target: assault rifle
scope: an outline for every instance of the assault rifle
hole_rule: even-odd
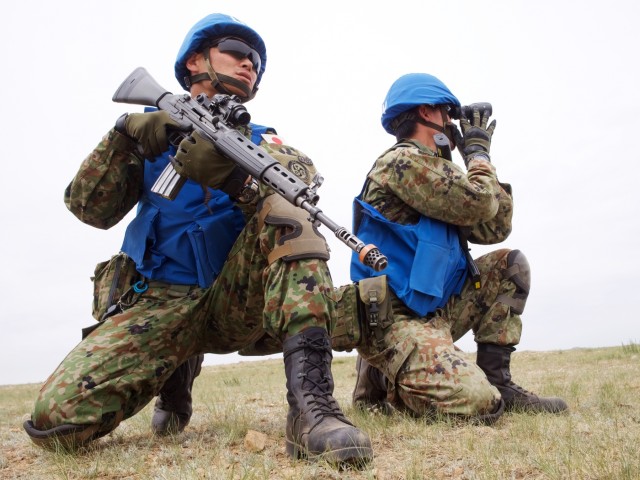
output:
[[[347,229],[338,225],[325,215],[316,205],[319,200],[317,190],[322,179],[318,175],[309,186],[284,167],[263,149],[249,140],[234,127],[248,124],[250,116],[237,97],[226,95],[215,95],[212,100],[202,93],[193,99],[187,94],[175,95],[161,87],[144,68],[138,67],[126,78],[113,95],[113,102],[153,106],[165,111],[181,125],[188,125],[215,146],[217,150],[231,160],[247,174],[271,188],[292,204],[305,210],[309,215],[309,222],[323,224],[333,232],[336,237],[358,254],[361,262],[377,271],[385,269],[389,261],[374,244],[366,245]],[[175,198],[186,180],[177,173],[172,164],[168,164],[151,190],[171,200]],[[168,134],[169,141],[176,146],[187,134],[183,132],[173,131]]]

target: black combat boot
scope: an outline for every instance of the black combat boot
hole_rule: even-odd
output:
[[[100,437],[106,435],[109,431],[100,431],[100,425],[74,425],[70,424],[62,425],[45,430],[40,430],[36,429],[32,421],[28,420],[23,423],[23,427],[30,438],[36,445],[49,450],[55,451],[61,448],[68,451],[73,451]]]
[[[379,412],[389,416],[393,411],[393,407],[386,401],[387,395],[387,382],[386,378],[381,371],[371,365],[358,354],[356,365],[356,384],[352,396],[353,406],[374,413]]]
[[[202,363],[204,359],[204,354],[199,354],[190,358],[179,366],[164,384],[160,391],[154,407],[154,413],[151,424],[153,432],[158,435],[173,435],[182,432],[189,422],[192,414],[192,389],[195,378],[200,374]]]
[[[559,413],[568,409],[566,402],[558,397],[540,397],[516,384],[511,380],[510,365],[511,353],[515,351],[515,347],[490,344],[478,344],[477,361],[478,366],[484,371],[490,383],[498,389],[505,403],[505,411],[542,412]]]
[[[287,383],[287,398],[289,405],[286,429],[286,449],[288,454],[295,458],[304,456],[310,459],[323,459],[333,464],[351,464],[362,467],[374,457],[369,437],[347,420],[333,396],[334,384],[331,371],[332,352],[329,335],[323,328],[313,327],[284,341],[283,350]]]
[[[116,412],[103,412],[99,423],[95,424],[64,424],[42,430],[37,428],[32,420],[26,420],[23,424],[24,429],[32,441],[38,446],[55,451],[61,448],[68,451],[72,451],[85,446],[89,443],[110,433],[118,426],[124,416],[122,411]]]

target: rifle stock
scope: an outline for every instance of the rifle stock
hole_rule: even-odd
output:
[[[178,123],[190,126],[245,172],[272,189],[292,204],[305,210],[309,215],[309,220],[313,223],[319,222],[331,230],[337,238],[359,255],[360,261],[376,271],[380,271],[387,267],[388,259],[373,245],[366,245],[345,228],[338,225],[323,213],[316,205],[319,199],[317,192],[317,184],[308,185],[284,167],[263,149],[249,140],[234,127],[248,123],[251,117],[235,96],[215,95],[212,100],[201,94],[193,100],[188,94],[175,95],[160,86],[143,67],[138,67],[125,79],[113,95],[113,102],[153,106],[165,111]],[[173,201],[186,180],[177,173],[172,164],[168,164],[151,190]],[[180,138],[170,137],[172,143],[179,142]]]

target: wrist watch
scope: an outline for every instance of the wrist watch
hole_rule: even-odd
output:
[[[237,198],[240,203],[249,203],[255,198],[259,191],[259,187],[257,181],[251,177],[251,180],[242,187],[239,192]]]

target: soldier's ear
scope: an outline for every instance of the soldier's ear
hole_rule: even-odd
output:
[[[434,122],[436,120],[436,114],[437,110],[435,107],[428,105],[419,105],[417,108],[417,113],[420,118],[426,121]]]
[[[193,53],[187,60],[185,64],[186,68],[193,74],[201,73],[201,66],[204,62],[204,57],[202,53]]]

